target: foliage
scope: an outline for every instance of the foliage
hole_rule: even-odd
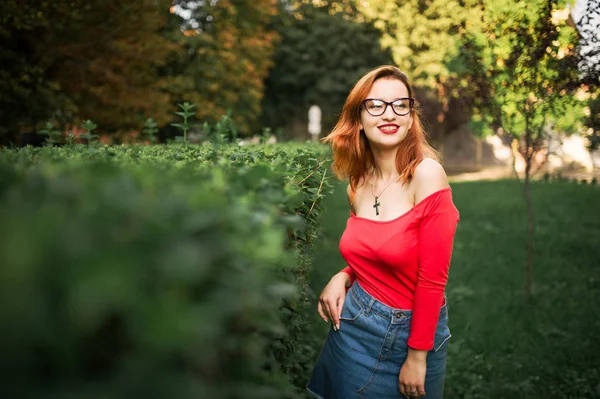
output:
[[[73,133],[74,132],[69,132],[66,137],[66,140],[67,144],[72,145],[74,145],[76,140],[76,138]]]
[[[4,382],[0,391],[1,397],[82,397],[101,394],[105,398],[135,397],[298,398],[317,350],[308,331],[308,315],[307,282],[310,275],[310,255],[318,230],[316,223],[324,195],[330,191],[325,173],[326,153],[323,147],[221,147],[166,146],[27,148],[16,151],[0,150],[0,264],[0,341]]]
[[[400,2],[385,0],[376,0],[367,2],[357,1],[358,7],[369,20],[373,20],[375,24],[384,34],[382,41],[383,45],[391,49],[396,65],[407,73],[409,77],[416,85],[436,89],[440,83],[446,82],[457,73],[449,68],[448,61],[452,59],[457,55],[460,44],[459,28],[470,16],[469,9],[465,3],[457,0],[412,0]]]
[[[192,102],[199,105],[195,115],[197,119],[214,123],[230,109],[241,134],[248,135],[258,130],[258,118],[261,112],[260,105],[264,90],[264,80],[272,63],[272,55],[279,35],[270,27],[277,12],[277,0],[260,0],[249,2],[233,0],[224,0],[205,2],[174,0],[180,13],[190,12],[190,18],[182,20],[184,35],[178,35],[177,39],[185,49],[185,55],[173,61],[169,67],[177,78],[175,84],[168,89],[176,99]]]
[[[34,130],[37,124],[52,119],[64,123],[93,116],[100,125],[109,130],[131,128],[143,120],[142,114],[152,115],[162,124],[169,116],[170,96],[163,89],[170,85],[168,78],[157,79],[155,68],[164,63],[170,53],[177,50],[177,46],[165,39],[159,31],[166,22],[170,0],[161,0],[150,2],[124,2],[113,0],[72,1],[68,0],[25,2],[10,0],[0,3],[0,38],[4,44],[0,51],[0,117],[3,122],[0,138],[0,142],[14,141],[20,130]]]
[[[572,116],[571,112],[582,113],[582,106],[573,108],[577,102],[573,94],[580,88],[577,66],[577,58],[573,45],[576,41],[574,30],[563,21],[556,21],[553,15],[558,3],[550,1],[519,2],[511,0],[505,0],[506,5],[498,2],[485,3],[480,18],[470,23],[464,36],[464,49],[460,55],[471,75],[465,75],[464,86],[475,90],[473,109],[482,132],[496,126],[517,137],[532,133],[532,140],[543,139],[546,125],[558,122],[567,133],[577,130],[577,122],[570,125],[564,121]]]
[[[97,127],[97,124],[90,120],[85,120],[86,121],[83,121],[81,127],[87,132],[84,134],[80,134],[80,138],[86,139],[88,146],[92,143],[94,139],[98,137],[99,136],[92,133]]]
[[[183,141],[186,146],[187,144],[187,133],[190,127],[188,120],[195,113],[191,111],[195,106],[195,104],[191,104],[187,102],[177,105],[182,110],[174,113],[179,116],[183,119],[183,123],[173,123],[170,125],[180,129],[183,133]]]
[[[576,41],[574,29],[558,19],[555,13],[560,3],[553,0],[537,0],[524,3],[514,0],[482,2],[481,17],[473,22],[464,36],[465,45],[461,55],[469,69],[476,72],[466,78],[466,85],[474,87],[479,96],[474,96],[473,110],[475,115],[473,127],[479,127],[484,134],[493,127],[501,127],[513,140],[514,148],[521,153],[525,161],[524,197],[528,211],[527,225],[528,225],[525,292],[527,301],[532,295],[534,228],[534,219],[530,188],[530,179],[534,156],[546,147],[547,126],[559,125],[563,131],[572,132],[576,130],[578,121],[573,115],[582,114],[583,105],[575,95],[581,84],[579,79],[578,58],[573,45]]]
[[[273,57],[274,66],[267,78],[263,107],[262,125],[275,129],[284,128],[301,132],[301,137],[309,138],[306,130],[308,109],[313,104],[319,105],[322,110],[323,131],[330,129],[337,119],[350,89],[363,74],[374,67],[391,62],[391,55],[380,48],[381,33],[369,23],[361,23],[351,19],[356,15],[354,11],[338,7],[340,2],[319,2],[320,6],[315,6],[311,2],[291,1],[282,6],[276,28],[282,39]]]
[[[52,146],[55,144],[61,143],[62,135],[60,131],[55,128],[52,122],[46,122],[46,123],[43,128],[40,129],[40,134],[47,136],[46,141],[48,145]]]
[[[600,146],[600,97],[597,92],[595,95],[591,97],[588,101],[588,112],[583,122],[587,129],[587,137],[589,141],[589,146],[590,150],[597,150]]]
[[[557,28],[558,34],[543,30],[539,22],[550,19],[543,7],[551,9],[552,13],[566,7],[565,1],[545,2],[541,1],[521,2],[510,0],[495,1],[411,0],[400,2],[392,0],[376,0],[367,2],[356,0],[357,8],[384,33],[382,44],[393,52],[395,63],[406,71],[417,86],[417,92],[433,133],[450,131],[456,126],[471,120],[471,127],[475,134],[481,136],[492,132],[493,120],[498,120],[497,107],[505,103],[505,113],[518,114],[515,103],[522,104],[523,93],[512,97],[503,96],[499,91],[511,92],[513,88],[525,92],[539,88],[546,91],[549,80],[553,80],[554,89],[568,81],[598,84],[598,63],[594,61],[599,46],[579,45],[572,28],[561,22]],[[575,104],[566,98],[559,104],[555,103],[557,109],[552,112],[555,125],[567,132],[576,131],[581,118],[581,104]],[[580,30],[579,38],[589,42],[597,30],[599,3],[595,0],[590,0],[578,26]],[[527,50],[539,45],[540,52],[549,50],[536,77],[521,68],[534,53]],[[501,63],[511,58],[521,57],[519,69],[513,71],[527,81],[545,87],[524,87],[516,76],[509,76],[512,80],[503,79],[498,76],[513,66]],[[523,131],[524,125],[523,117],[520,122],[511,117],[504,121],[504,128],[508,129],[507,123],[516,123],[515,129]],[[553,70],[558,74],[561,67],[567,70],[563,77],[552,76]],[[484,52],[478,62],[469,62],[469,58],[477,57],[480,49]],[[544,40],[554,35],[555,40],[546,47]],[[560,89],[552,93],[557,97],[563,93]],[[501,88],[490,92],[491,86]],[[545,15],[541,19],[537,18],[538,13]],[[581,76],[574,76],[576,68]],[[515,84],[509,87],[506,82]],[[469,114],[474,109],[474,116]]]
[[[239,143],[238,136],[238,128],[236,123],[233,118],[231,110],[227,110],[227,114],[221,116],[221,118],[214,124],[205,121],[200,128],[201,134],[201,141],[207,141],[216,148],[225,145],[233,143]]]
[[[150,2],[88,1],[28,1],[5,0],[0,5],[0,97],[0,145],[18,141],[17,134],[42,129],[47,121],[63,132],[91,117],[99,124],[99,134],[111,134],[116,143],[133,130],[139,131],[146,118],[153,117],[163,140],[176,134],[172,113],[180,102],[196,103],[195,118],[201,123],[218,124],[220,116],[228,114],[236,127],[226,139],[258,133],[266,125],[279,132],[282,127],[305,136],[307,111],[312,103],[322,106],[324,132],[334,123],[349,90],[358,77],[375,66],[394,62],[407,72],[414,84],[432,136],[448,133],[470,119],[469,111],[474,107],[473,128],[479,135],[499,119],[493,112],[499,101],[516,102],[520,99],[500,96],[489,88],[498,87],[500,76],[509,65],[493,65],[495,58],[505,61],[521,49],[511,37],[533,37],[526,30],[534,26],[538,2],[459,0],[263,0],[247,2],[236,0],[203,1],[179,0],[159,0]],[[548,59],[561,54],[578,54],[579,79],[593,91],[598,82],[597,43],[594,47],[600,3],[596,0],[589,0],[578,24],[580,45],[572,36],[572,29],[561,23],[558,46],[550,43]],[[564,103],[557,107],[574,120],[580,110]],[[543,64],[544,71],[563,67],[566,61]],[[575,124],[564,119],[555,123],[572,131]],[[531,80],[552,78],[541,74]],[[563,8],[564,0],[552,3]],[[515,112],[509,104],[504,112]]]
[[[152,118],[147,118],[145,122],[144,123],[143,133],[147,136],[151,144],[156,142],[156,137],[155,135],[158,131],[157,125],[155,120]]]
[[[395,64],[407,73],[414,87],[417,99],[426,121],[430,135],[433,140],[450,133],[459,126],[468,122],[470,115],[468,106],[471,93],[459,84],[464,74],[469,74],[456,59],[462,45],[461,35],[467,22],[477,17],[478,1],[440,0],[411,0],[399,2],[394,0],[376,0],[367,2],[356,0],[357,7],[367,20],[372,21],[383,34],[382,45],[391,51]]]

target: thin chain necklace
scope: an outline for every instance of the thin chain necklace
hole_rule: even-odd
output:
[[[378,199],[383,193],[391,184],[394,180],[394,178],[400,177],[398,176],[400,175],[394,176],[389,180],[387,184],[379,194],[380,195],[375,195],[374,190],[375,171],[373,171],[373,177],[371,183],[371,192],[375,199],[373,207],[374,207],[376,211],[376,215],[379,215],[379,207],[381,204],[378,200]]]

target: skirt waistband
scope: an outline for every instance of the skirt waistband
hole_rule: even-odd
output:
[[[364,288],[356,280],[350,288],[348,292],[360,305],[365,311],[366,316],[371,312],[390,320],[392,324],[398,324],[405,323],[412,318],[412,310],[400,309],[391,307],[383,303],[364,290]],[[444,316],[444,313],[447,313],[447,300],[445,295],[444,297],[444,304],[441,308],[440,312],[440,316]]]

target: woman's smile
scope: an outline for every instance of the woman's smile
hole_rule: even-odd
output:
[[[378,128],[382,133],[387,134],[395,134],[399,129],[399,125],[393,124],[386,124],[378,126]]]

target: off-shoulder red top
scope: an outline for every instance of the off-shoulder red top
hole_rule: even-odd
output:
[[[408,344],[411,348],[430,351],[433,347],[434,337],[441,306],[444,300],[444,289],[447,281],[454,237],[460,214],[452,202],[452,192],[449,187],[433,193],[425,198],[404,214],[392,220],[386,221],[378,221],[351,214],[339,245],[341,253],[348,265],[343,271],[349,274],[352,282],[356,279],[365,290],[377,299],[391,307],[412,310],[412,317]]]

